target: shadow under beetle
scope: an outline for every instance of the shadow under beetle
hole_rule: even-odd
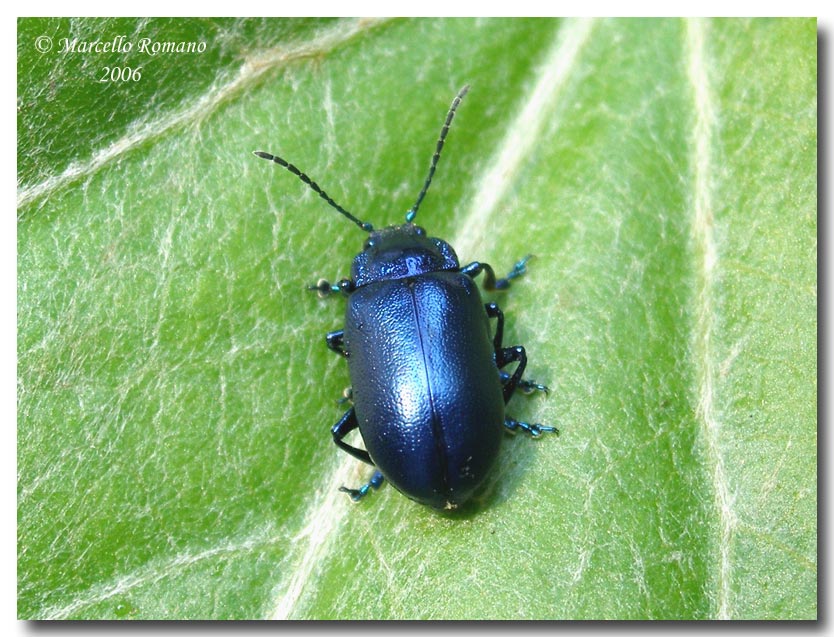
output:
[[[425,182],[403,225],[376,230],[344,209],[303,172],[282,158],[257,150],[256,156],[275,162],[297,176],[330,205],[370,235],[352,264],[351,277],[332,284],[324,280],[309,288],[324,296],[337,292],[348,297],[344,329],[327,333],[327,347],[347,358],[351,380],[353,405],[331,429],[336,445],[358,459],[377,468],[370,481],[359,489],[341,488],[357,501],[386,479],[408,497],[436,508],[455,509],[473,495],[495,464],[504,430],[523,430],[534,437],[557,428],[520,422],[505,415],[505,405],[516,390],[548,392],[546,387],[522,378],[527,360],[523,346],[503,347],[504,316],[496,303],[484,304],[473,279],[483,271],[485,290],[507,289],[511,280],[525,273],[528,257],[519,261],[505,278],[497,279],[491,266],[477,261],[461,267],[453,248],[441,239],[428,237],[424,229],[412,223],[429,187],[456,109],[470,87],[464,86],[453,100],[443,125]],[[358,428],[367,450],[346,443],[345,435]],[[502,369],[513,363],[517,365],[511,374]],[[490,320],[495,319],[495,333],[490,337]]]

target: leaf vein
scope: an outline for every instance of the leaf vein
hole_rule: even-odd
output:
[[[536,144],[545,125],[553,125],[549,117],[561,97],[584,46],[590,39],[595,24],[594,20],[577,19],[566,22],[538,71],[538,76],[531,90],[526,96],[513,121],[508,125],[506,134],[488,164],[490,168],[483,174],[476,187],[476,194],[466,218],[453,243],[458,254],[472,254],[479,247],[475,244],[484,233],[479,230],[487,225],[488,218],[496,212],[501,201],[512,184],[517,173]]]
[[[342,22],[331,28],[320,32],[317,36],[286,48],[276,48],[246,60],[231,80],[215,86],[184,108],[157,119],[139,125],[121,138],[101,149],[89,160],[70,164],[61,174],[54,175],[38,183],[18,190],[18,209],[32,201],[47,196],[67,184],[94,173],[104,166],[136,147],[156,138],[174,128],[201,120],[213,112],[220,104],[258,81],[260,77],[273,68],[303,58],[321,55],[330,51],[379,24],[382,20],[362,19]]]
[[[238,542],[230,541],[220,545],[195,552],[186,552],[180,553],[163,562],[156,561],[135,572],[122,575],[109,583],[96,585],[87,590],[85,594],[79,596],[68,604],[46,608],[41,615],[42,620],[60,620],[70,618],[84,608],[97,604],[127,592],[137,587],[155,583],[183,569],[205,560],[221,555],[249,551],[265,545],[283,542],[283,536],[270,529],[266,529]]]
[[[693,93],[695,115],[691,161],[693,173],[693,208],[692,231],[695,248],[696,268],[696,310],[693,348],[696,366],[697,398],[696,412],[705,443],[707,461],[710,467],[719,530],[716,614],[719,619],[728,619],[731,615],[730,603],[732,568],[731,543],[736,522],[728,479],[719,445],[720,423],[715,404],[715,385],[716,371],[713,335],[716,328],[716,311],[714,293],[718,256],[713,230],[714,222],[712,202],[712,162],[713,132],[716,126],[715,104],[709,80],[707,55],[704,50],[705,30],[704,22],[700,20],[688,20],[686,26],[687,74]]]

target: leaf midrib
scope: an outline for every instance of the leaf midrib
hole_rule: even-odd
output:
[[[697,382],[696,395],[696,416],[705,443],[707,463],[712,476],[714,507],[719,527],[715,617],[725,619],[731,618],[730,597],[732,565],[730,552],[734,521],[730,491],[719,443],[720,424],[715,406],[715,355],[713,347],[713,333],[716,327],[716,313],[714,297],[715,278],[718,265],[717,247],[713,233],[713,137],[716,125],[715,101],[710,84],[708,72],[709,61],[705,49],[705,27],[703,21],[690,19],[686,23],[687,74],[692,90],[694,117],[693,142],[691,150],[692,180],[692,233],[695,246],[694,250],[696,282],[694,305],[696,312],[693,339],[694,362]]]

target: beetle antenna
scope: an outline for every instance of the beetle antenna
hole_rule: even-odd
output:
[[[318,184],[301,171],[294,165],[277,156],[261,151],[254,151],[255,155],[261,158],[275,163],[285,168],[290,172],[298,177],[330,205],[366,232],[373,232],[373,226],[369,223],[362,221],[336,203]]]
[[[470,86],[466,84],[458,93],[454,99],[448,112],[437,143],[436,149],[431,161],[429,172],[422,189],[415,203],[406,214],[406,222],[411,223],[416,216],[419,207],[426,194],[431,182],[437,166],[446,136],[448,132],[456,111],[461,101],[469,90]]]

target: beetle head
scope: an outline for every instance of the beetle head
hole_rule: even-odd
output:
[[[355,257],[352,268],[352,277],[357,287],[376,281],[399,279],[442,270],[459,270],[459,261],[452,247],[441,239],[428,237],[423,228],[410,223],[398,226],[394,226],[371,232],[369,237],[366,241],[362,252]]]

